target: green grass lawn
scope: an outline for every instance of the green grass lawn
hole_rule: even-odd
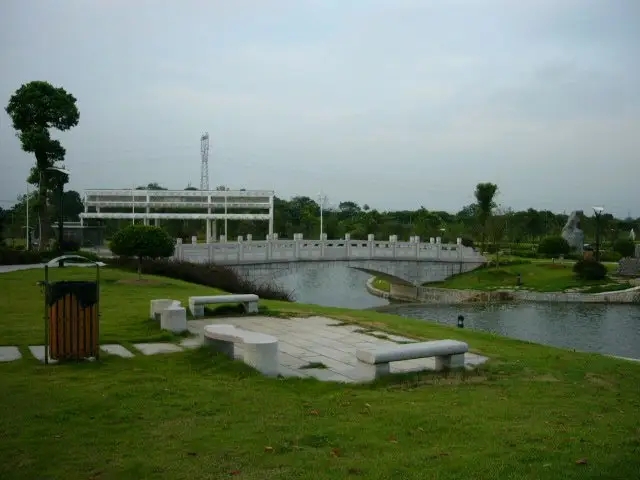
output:
[[[377,289],[385,292],[389,292],[390,290],[390,284],[387,280],[377,277],[372,281],[372,286]]]
[[[500,288],[514,288],[517,284],[517,275],[521,274],[522,284],[521,288],[544,292],[554,292],[569,289],[590,287],[613,283],[609,278],[599,281],[584,281],[577,278],[572,271],[573,262],[557,263],[541,263],[537,262],[517,265],[511,265],[479,269],[452,277],[442,282],[432,283],[429,286],[446,288],[488,290]],[[610,271],[614,270],[614,266],[606,266]]]
[[[272,310],[322,314],[424,339],[451,338],[469,341],[471,348],[491,357],[491,363],[475,372],[395,376],[371,385],[330,384],[308,379],[266,379],[239,362],[235,363],[202,349],[178,354],[122,359],[106,355],[97,363],[44,366],[28,355],[26,345],[42,340],[42,297],[36,284],[41,272],[25,271],[0,275],[0,345],[19,345],[26,358],[0,366],[0,479],[216,479],[220,478],[407,479],[601,479],[636,478],[640,465],[640,365],[593,354],[576,353],[374,312],[261,301]],[[102,341],[117,342],[169,338],[147,319],[149,298],[166,297],[184,300],[190,295],[212,290],[176,281],[150,277],[157,284],[141,285],[117,283],[136,276],[104,268],[102,295]],[[89,271],[69,269],[64,277],[90,277]]]
[[[610,278],[599,281],[584,281],[575,277],[572,270],[573,262],[555,263],[548,261],[536,261],[515,265],[510,265],[478,269],[471,272],[456,275],[444,281],[425,284],[425,286],[440,288],[483,290],[492,290],[504,288],[515,288],[517,284],[517,275],[521,274],[522,284],[521,288],[535,291],[548,292],[563,291],[569,289],[579,289],[587,293],[621,290],[631,288],[631,284],[627,282],[619,282]],[[375,278],[374,285],[379,289],[389,291],[390,285],[387,279]],[[617,268],[617,264],[605,264],[609,272],[613,273]]]

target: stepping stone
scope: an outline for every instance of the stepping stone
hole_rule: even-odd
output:
[[[44,363],[45,359],[45,347],[41,345],[36,345],[38,346],[29,346],[29,349],[34,357],[41,362]],[[49,355],[49,357],[48,362],[54,364],[52,363],[57,363],[57,360],[52,359]]]
[[[184,350],[177,345],[170,343],[138,343],[133,346],[140,351],[145,355],[153,355],[158,354],[180,352]]]
[[[180,346],[183,348],[190,349],[196,349],[202,346],[203,342],[201,338],[195,337],[197,338],[188,338],[184,339],[180,342]]]
[[[17,360],[21,358],[21,353],[17,347],[13,346],[2,346],[0,349],[0,362],[9,362]]]
[[[124,358],[130,358],[134,356],[134,354],[121,345],[117,344],[107,344],[99,346],[101,350],[109,354],[117,356]]]

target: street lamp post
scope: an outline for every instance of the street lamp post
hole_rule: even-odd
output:
[[[600,260],[600,227],[601,229],[600,222],[601,216],[604,210],[604,207],[593,207],[594,212],[596,219],[596,237],[595,241],[596,245],[595,254],[595,260],[599,262]]]
[[[320,214],[320,240],[322,240],[323,236],[323,216],[324,204],[326,200],[327,196],[320,192],[318,198],[319,198]]]
[[[27,187],[26,208],[26,247],[25,247],[28,252],[30,249],[30,241],[29,220],[29,198],[30,194],[29,189],[29,185],[27,182]]]

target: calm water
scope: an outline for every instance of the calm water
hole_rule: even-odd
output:
[[[318,267],[311,264],[300,264],[295,273],[277,279],[277,282],[285,288],[294,292],[295,301],[302,303],[308,303],[329,306],[359,309],[371,308],[390,304],[387,300],[369,294],[365,287],[366,282],[372,275],[343,266]]]
[[[475,305],[417,305],[403,304],[389,305],[389,301],[370,295],[366,290],[364,284],[371,275],[345,267],[335,266],[318,268],[311,264],[302,266],[294,273],[278,279],[278,283],[293,291],[297,302],[360,309],[379,307],[390,313],[452,325],[456,325],[458,314],[465,315],[465,328],[481,330],[519,339],[565,348],[616,355],[640,359],[640,306],[620,305],[555,304],[549,303]]]
[[[465,328],[481,330],[509,337],[560,347],[640,359],[640,307],[629,305],[603,305],[540,303],[521,304],[456,305],[400,305],[384,308],[390,313],[456,326],[458,315],[462,314],[465,318]]]

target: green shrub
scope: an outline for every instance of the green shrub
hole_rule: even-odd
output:
[[[555,257],[563,255],[567,255],[570,253],[571,249],[567,241],[563,237],[559,236],[548,236],[541,240],[540,244],[538,246],[538,253],[544,255],[548,256]]]
[[[635,242],[630,239],[619,239],[614,242],[613,249],[616,252],[622,257],[633,257],[635,253]]]
[[[248,279],[239,275],[230,268],[209,263],[194,263],[183,261],[160,259],[155,260],[143,259],[141,263],[141,268],[144,273],[166,277],[219,289],[233,294],[253,293],[264,299],[291,301],[292,294],[274,284],[255,284]],[[139,266],[135,259],[124,257],[105,259],[101,260],[112,266],[131,271],[137,270]]]
[[[601,263],[592,259],[581,259],[576,262],[573,267],[574,272],[581,280],[595,281],[604,279],[606,277],[607,273],[606,267]]]
[[[621,254],[616,251],[603,251],[605,252],[600,252],[600,261],[611,262],[617,262],[621,260],[622,256]]]
[[[14,265],[37,264],[47,262],[56,256],[56,252],[48,251],[41,252],[37,251],[29,251],[22,249],[3,247],[0,246],[0,265]]]
[[[138,259],[138,273],[141,274],[141,265],[144,258],[154,259],[159,258],[170,257],[174,252],[175,248],[174,241],[166,231],[156,226],[140,225],[130,225],[115,233],[110,243],[110,249],[114,254],[125,257],[134,257]]]
[[[474,246],[474,240],[468,237],[462,237],[462,238],[461,242],[464,247],[468,247],[473,248]]]

